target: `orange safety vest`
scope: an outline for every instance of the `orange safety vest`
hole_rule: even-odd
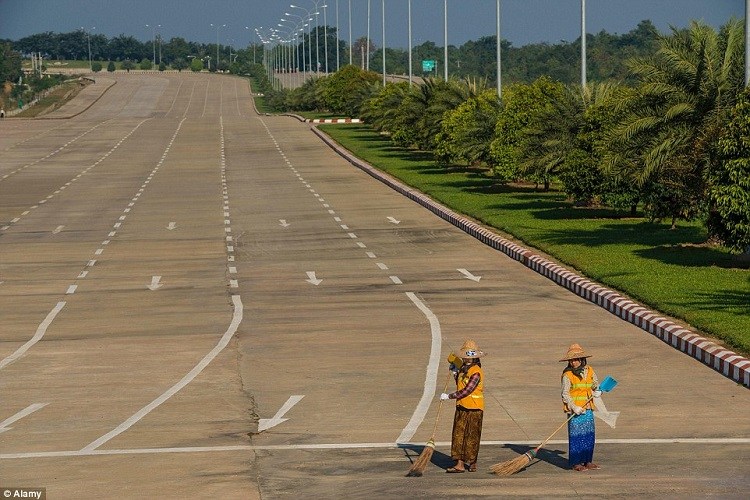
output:
[[[592,399],[587,405],[587,400],[592,397],[593,389],[593,383],[594,371],[591,366],[586,366],[584,370],[583,378],[577,377],[573,372],[568,370],[563,373],[562,377],[567,377],[570,381],[571,385],[569,393],[576,405],[594,410],[596,410]],[[563,400],[563,408],[566,413],[572,413],[572,411]]]
[[[480,376],[480,380],[473,392],[466,397],[456,401],[458,405],[471,410],[484,410],[483,382],[484,378],[482,368],[476,365],[472,365],[467,371],[466,373],[460,372],[459,373],[457,381],[457,389],[460,391],[465,388],[468,383],[471,376],[477,372]]]

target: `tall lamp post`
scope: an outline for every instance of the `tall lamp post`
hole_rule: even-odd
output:
[[[497,76],[497,89],[498,99],[502,100],[501,73],[501,0],[496,0],[496,54]]]
[[[156,65],[156,52],[155,48],[156,40],[156,28],[161,26],[160,24],[154,25],[145,24],[146,27],[151,27],[152,29],[152,34],[153,56],[153,64]]]
[[[447,81],[448,79],[448,23],[447,4],[447,0],[444,0],[444,80]]]
[[[351,4],[351,0],[348,0],[348,24],[349,46],[349,65],[353,64],[352,41],[352,25]]]
[[[223,27],[226,27],[226,24],[219,25],[219,24],[214,25],[212,22],[209,26],[217,28],[216,29],[216,39],[217,51],[215,67],[218,72],[219,66],[219,47],[220,49],[219,40],[219,29]]]
[[[586,4],[585,0],[581,0],[581,86],[585,87],[587,83],[586,58]]]
[[[371,0],[367,0],[367,28],[366,33],[367,31],[366,42],[366,56],[365,69],[369,72],[370,50],[370,30],[371,8]]]
[[[385,24],[385,0],[382,0],[381,3],[382,27],[382,58],[383,86],[386,87],[386,57]]]
[[[311,37],[312,23],[312,15],[313,15],[311,11],[295,5],[290,5],[291,8],[295,8],[304,11],[305,15],[308,20],[309,27],[308,32],[308,61],[310,68],[310,72],[312,72],[312,53],[311,49],[312,43]],[[317,12],[313,13],[316,14]]]
[[[87,36],[88,53],[89,65],[89,70],[92,71],[92,56],[91,51],[90,36],[90,32],[85,30],[82,26],[81,28],[82,31],[86,32]],[[97,28],[93,27],[92,26],[91,30],[95,30]]]
[[[304,28],[309,26],[309,22],[313,19],[309,18],[303,18],[302,16],[298,16],[294,14],[289,13],[285,13],[285,16],[290,16],[299,19],[299,22],[297,23],[297,27],[301,26],[300,32],[302,35],[302,70],[303,82],[306,78],[305,53],[305,43]],[[287,19],[282,19],[285,21],[292,21]]]
[[[409,83],[411,87],[413,81],[412,60],[412,34],[411,11],[411,0],[408,0],[408,54],[409,76]]]
[[[336,24],[336,71],[340,70],[339,69],[340,63],[340,57],[339,38],[340,34],[339,27],[339,0],[335,0],[335,6],[336,14],[335,12]]]
[[[323,8],[324,24],[324,42],[325,64],[325,70],[326,76],[329,72],[328,64],[329,60],[328,53],[328,48],[327,25],[327,5],[325,4],[321,7]]]
[[[745,85],[746,87],[750,85],[750,0],[745,0]]]

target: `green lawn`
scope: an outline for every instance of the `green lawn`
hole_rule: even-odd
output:
[[[457,211],[468,215],[522,241],[525,246],[536,248],[558,260],[566,266],[600,283],[623,292],[639,302],[719,339],[745,356],[750,352],[750,270],[725,250],[702,245],[707,236],[700,223],[681,223],[675,231],[666,224],[654,224],[610,210],[574,208],[560,192],[545,193],[532,187],[515,187],[499,185],[481,171],[461,167],[449,168],[436,166],[430,154],[396,148],[390,141],[363,125],[330,125],[319,127],[359,157]]]

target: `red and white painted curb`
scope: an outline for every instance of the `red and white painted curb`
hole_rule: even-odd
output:
[[[620,295],[616,292],[584,278],[541,256],[500,236],[431,199],[426,195],[403,184],[392,176],[380,171],[349,153],[320,131],[313,127],[313,132],[345,159],[360,169],[491,247],[502,252],[581,297],[600,306],[624,320],[654,335],[667,343],[744,386],[750,387],[750,360],[712,342]]]
[[[308,119],[304,121],[317,124],[340,124],[347,123],[345,124],[354,123],[362,123],[361,119],[357,118],[338,118],[334,119]]]

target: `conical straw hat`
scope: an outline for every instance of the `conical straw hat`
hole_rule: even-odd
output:
[[[486,355],[486,353],[480,350],[477,344],[474,340],[466,340],[458,352],[458,356],[462,358],[467,358],[474,359],[482,357]]]
[[[559,361],[568,361],[574,359],[578,359],[591,357],[590,355],[586,354],[582,347],[578,344],[574,342],[569,348],[564,358]]]

